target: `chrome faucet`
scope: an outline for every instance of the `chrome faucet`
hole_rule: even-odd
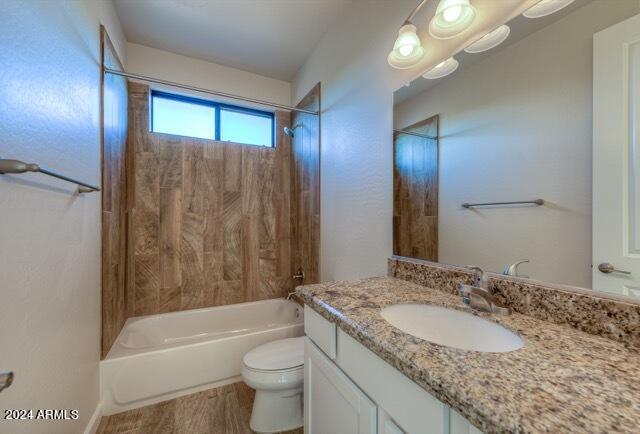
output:
[[[523,275],[519,275],[518,270],[519,265],[531,262],[527,259],[523,259],[506,266],[503,272],[503,275],[519,277],[527,278],[530,276]]]
[[[495,300],[493,293],[489,286],[489,278],[485,272],[480,267],[474,266],[466,266],[474,272],[473,277],[473,284],[469,285],[462,283],[458,284],[458,291],[463,298],[463,302],[472,308],[482,311],[490,312],[501,315],[511,315],[510,308],[502,306]]]

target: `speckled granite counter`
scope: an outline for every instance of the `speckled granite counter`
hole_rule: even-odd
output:
[[[460,297],[395,278],[383,277],[349,282],[336,282],[298,287],[297,292],[306,304],[339,327],[433,395],[456,410],[485,433],[611,433],[615,432],[640,433],[640,353],[612,340],[582,332],[568,326],[554,324],[516,313],[506,317],[478,314],[500,323],[525,338],[525,348],[509,353],[484,353],[460,350],[431,343],[409,335],[390,325],[380,315],[381,307],[401,303],[427,303],[473,312],[461,303]]]

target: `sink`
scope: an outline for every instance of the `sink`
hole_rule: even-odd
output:
[[[409,334],[430,342],[459,349],[484,352],[508,352],[516,350],[524,346],[524,341],[516,334],[498,324],[475,315],[461,311],[432,305],[418,304],[399,304],[386,307],[381,310],[382,317],[393,326]]]

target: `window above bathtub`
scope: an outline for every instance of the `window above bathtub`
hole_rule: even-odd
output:
[[[150,128],[152,132],[177,135],[269,147],[274,147],[274,113],[248,108],[158,91],[152,91],[151,96]]]

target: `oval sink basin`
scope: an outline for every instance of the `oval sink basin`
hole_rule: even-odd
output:
[[[459,349],[486,352],[507,352],[516,350],[524,346],[524,341],[519,336],[498,324],[469,313],[437,306],[416,304],[399,304],[386,307],[381,310],[382,317],[393,326],[407,333],[430,342]]]

